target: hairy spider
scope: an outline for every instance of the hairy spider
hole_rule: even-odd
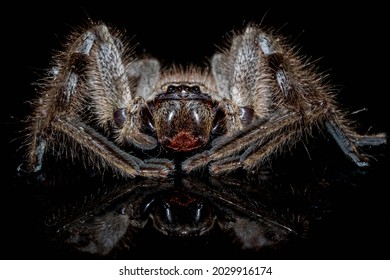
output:
[[[177,169],[187,173],[207,166],[212,174],[228,173],[238,169],[251,170],[262,165],[274,155],[287,149],[310,134],[314,127],[322,127],[327,130],[347,157],[359,167],[368,166],[368,158],[359,152],[359,146],[386,144],[386,137],[384,133],[373,135],[359,135],[352,128],[344,112],[338,108],[331,88],[315,70],[312,64],[302,58],[281,38],[255,24],[250,24],[240,32],[234,32],[227,46],[211,58],[211,70],[194,67],[169,67],[160,69],[160,63],[154,58],[136,57],[119,32],[99,23],[93,24],[71,35],[63,51],[57,54],[49,76],[44,81],[40,96],[34,104],[34,113],[29,117],[28,158],[30,169],[37,172],[41,169],[46,151],[55,151],[56,155],[73,157],[79,154],[93,166],[103,168],[110,167],[124,176],[166,177]]]

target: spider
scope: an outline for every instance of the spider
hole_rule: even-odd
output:
[[[240,31],[233,31],[226,45],[210,59],[210,67],[182,66],[162,67],[156,58],[136,56],[133,48],[129,47],[121,32],[102,23],[93,23],[71,34],[62,52],[54,56],[54,65],[43,82],[40,96],[34,103],[34,112],[29,116],[28,139],[28,160],[31,171],[41,171],[46,152],[51,151],[60,156],[80,157],[92,166],[105,170],[110,168],[124,177],[135,177],[162,178],[179,171],[186,173],[205,168],[213,175],[229,173],[239,169],[250,171],[258,168],[275,156],[288,149],[311,134],[313,128],[322,128],[330,134],[347,158],[360,167],[369,166],[369,157],[358,151],[361,146],[386,144],[386,134],[362,135],[355,132],[343,111],[338,108],[332,89],[316,71],[312,63],[304,59],[281,37],[255,23],[249,24]]]

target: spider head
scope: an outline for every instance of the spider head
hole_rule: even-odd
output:
[[[200,84],[192,83],[171,83],[164,86],[162,92],[149,104],[149,108],[152,114],[155,132],[158,140],[161,145],[175,151],[186,152],[200,148],[209,142],[211,132],[215,122],[215,107],[210,95],[204,92]]]

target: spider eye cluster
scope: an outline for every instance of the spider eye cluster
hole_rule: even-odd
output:
[[[201,92],[200,87],[196,85],[192,86],[186,85],[169,85],[167,88],[167,93],[169,94],[176,93],[180,93],[184,92],[189,93],[199,93]]]

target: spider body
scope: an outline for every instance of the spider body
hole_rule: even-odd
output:
[[[331,88],[315,70],[311,63],[303,59],[282,38],[251,23],[241,31],[234,33],[226,47],[212,57],[210,70],[193,67],[182,68],[174,67],[161,69],[159,61],[152,58],[140,58],[130,53],[120,33],[102,24],[93,24],[70,36],[64,51],[55,56],[51,75],[46,79],[40,96],[34,104],[34,113],[29,117],[28,160],[31,170],[37,171],[41,169],[46,153],[53,150],[61,156],[80,156],[92,166],[112,169],[125,177],[166,177],[179,169],[186,173],[206,166],[212,174],[228,173],[238,169],[253,170],[309,135],[314,127],[324,129],[336,142],[347,157],[359,167],[367,166],[370,159],[359,151],[361,146],[386,144],[386,134],[362,135],[355,132],[345,113],[338,108]],[[175,153],[187,155],[182,163],[175,162]],[[148,152],[154,150],[166,158],[147,156]]]

